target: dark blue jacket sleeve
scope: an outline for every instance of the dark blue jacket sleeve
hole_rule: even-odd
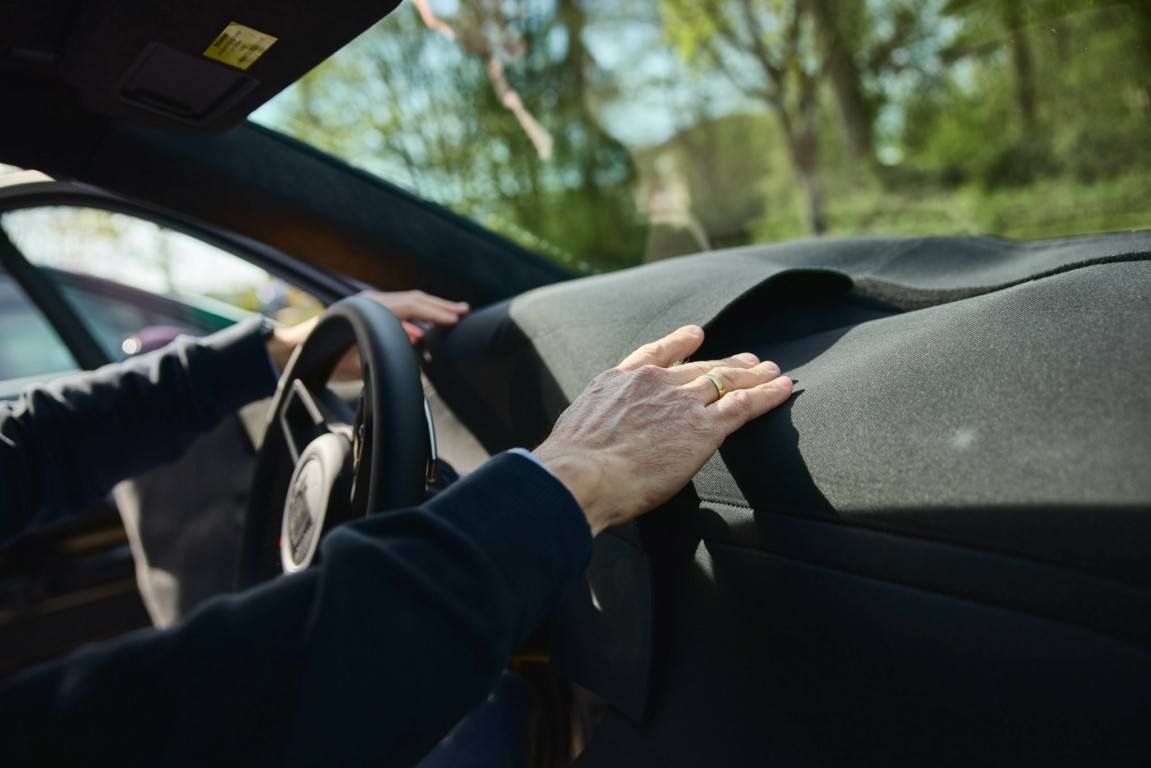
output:
[[[115,483],[179,456],[198,434],[209,430],[242,405],[273,393],[276,381],[258,320],[253,319],[203,339],[181,338],[163,350],[31,389],[14,405],[0,404],[0,546],[29,528],[46,525],[82,511],[107,493]]]
[[[185,765],[412,765],[488,694],[510,657],[564,589],[585,570],[592,538],[583,514],[563,484],[525,457],[503,454],[421,507],[379,515],[335,530],[324,541],[319,565],[239,596],[212,600],[172,630],[142,632],[21,674],[0,692],[1,743],[6,764]]]

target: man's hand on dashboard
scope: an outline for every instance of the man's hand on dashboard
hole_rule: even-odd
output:
[[[598,376],[560,417],[551,434],[533,453],[565,484],[583,508],[593,534],[641,515],[673,497],[710,458],[730,433],[788,400],[792,392],[792,383],[773,362],[761,362],[749,352],[723,360],[678,364],[699,349],[705,335],[699,326],[685,326],[657,341],[640,347],[614,368]]]
[[[418,342],[426,332],[418,323],[430,323],[434,325],[449,326],[456,324],[470,309],[468,303],[451,301],[416,290],[397,292],[364,291],[360,295],[384,305],[400,320],[412,343]],[[267,342],[269,355],[280,370],[284,369],[292,353],[308,336],[318,322],[319,316],[296,325],[277,328]],[[335,379],[346,380],[358,378],[360,374],[360,364],[358,352],[354,348],[341,360],[333,374]]]

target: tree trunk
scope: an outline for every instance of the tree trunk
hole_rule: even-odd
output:
[[[1147,72],[1151,66],[1151,10],[1146,3],[1138,0],[1134,0],[1128,4],[1129,11],[1132,15],[1133,26],[1136,31],[1137,53],[1137,60],[1142,71]],[[1151,101],[1151,83],[1147,78],[1143,78],[1140,87]]]
[[[806,196],[808,227],[813,236],[822,236],[827,230],[822,189],[816,172],[810,170],[803,173],[802,180]]]
[[[808,113],[802,117],[802,124],[797,127],[785,111],[777,108],[776,113],[779,119],[791,162],[796,175],[803,188],[805,200],[805,211],[809,233],[814,236],[820,236],[826,232],[827,226],[822,188],[818,176],[818,140],[816,132],[814,109],[804,110]]]
[[[1002,7],[1005,24],[1011,36],[1011,54],[1014,73],[1016,102],[1021,116],[1023,137],[1030,142],[1038,137],[1036,114],[1036,95],[1033,57],[1020,7],[1019,0],[1004,0]]]
[[[832,0],[812,0],[811,8],[820,40],[826,68],[837,103],[848,145],[854,156],[870,165],[874,163],[873,131],[874,111],[864,92],[861,74],[849,42],[841,30],[837,12],[838,4]]]

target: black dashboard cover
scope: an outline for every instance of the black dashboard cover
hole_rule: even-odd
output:
[[[813,241],[712,252],[543,288],[475,314],[436,346],[432,379],[491,450],[536,443],[589,380],[639,345],[688,322],[702,323],[708,331],[704,357],[749,350],[778,362],[798,383],[791,402],[733,435],[693,483],[701,500],[888,530],[996,551],[1141,585],[1151,584],[1151,563],[1141,545],[1151,537],[1151,232],[1019,243],[995,238],[883,238]]]
[[[731,436],[675,503],[597,541],[587,585],[568,597],[553,623],[553,665],[639,724],[649,717],[670,627],[696,537],[744,552],[786,550],[787,520],[877,530],[918,542],[915,548],[839,549],[860,557],[895,556],[904,573],[924,575],[940,563],[914,560],[966,551],[1095,583],[1106,605],[1082,608],[1073,620],[1139,639],[1147,636],[1145,597],[1151,571],[1144,544],[1151,536],[1151,232],[1026,243],[987,238],[824,240],[714,252],[542,288],[477,312],[431,344],[429,374],[444,398],[491,451],[537,444],[589,380],[641,344],[689,322],[703,324],[709,334],[697,360],[748,351],[776,361],[798,383],[791,401]],[[711,510],[728,516],[718,529],[700,526]],[[812,546],[812,531],[797,531],[792,539]]]

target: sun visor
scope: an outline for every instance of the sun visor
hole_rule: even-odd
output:
[[[78,4],[71,32],[59,57],[59,74],[65,82],[79,89],[84,106],[94,112],[159,126],[181,127],[201,133],[227,130],[395,8],[399,0],[333,0],[320,4],[251,0],[244,2],[159,3],[141,0],[103,1]]]

